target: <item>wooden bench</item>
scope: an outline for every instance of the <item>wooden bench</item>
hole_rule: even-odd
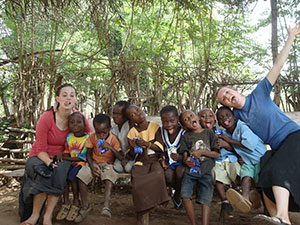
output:
[[[0,171],[0,186],[2,186],[6,185],[9,181],[10,180],[13,178],[14,178],[18,181],[20,182],[21,181],[24,174],[25,169],[23,168],[24,169],[20,169],[9,171]]]

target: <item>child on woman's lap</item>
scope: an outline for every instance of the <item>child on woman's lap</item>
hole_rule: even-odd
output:
[[[238,163],[238,159],[231,145],[229,144],[221,138],[217,138],[217,142],[220,148],[220,152],[221,156],[216,159],[216,164],[212,171],[213,180],[215,184],[216,190],[222,201],[220,215],[220,219],[224,219],[224,217],[231,217],[233,209],[231,205],[228,201],[225,194],[225,185],[229,186],[236,183],[236,179],[240,172],[240,164]],[[216,134],[221,134],[222,130],[215,126],[215,116],[211,109],[205,108],[199,113],[200,121],[200,125],[204,128],[212,129]]]
[[[161,133],[164,143],[165,150],[164,155],[164,163],[166,183],[172,187],[175,191],[173,198],[174,208],[178,210],[182,208],[182,202],[180,194],[182,178],[184,173],[184,168],[182,160],[182,155],[178,154],[177,150],[179,149],[180,145],[180,141],[182,136],[185,132],[179,123],[179,116],[176,107],[169,105],[163,108],[160,112],[161,119],[162,123],[162,126],[159,132]]]
[[[85,119],[81,113],[75,112],[69,116],[68,124],[71,131],[66,138],[66,145],[65,150],[63,155],[63,159],[67,160],[72,161],[71,167],[68,173],[68,184],[66,190],[64,194],[64,203],[62,207],[56,217],[57,220],[61,220],[65,219],[69,221],[78,221],[77,217],[80,209],[79,196],[80,192],[82,208],[90,210],[87,200],[87,189],[86,185],[76,178],[76,176],[81,167],[86,164],[86,150],[85,143],[89,136],[89,134],[84,133],[85,125]],[[69,195],[69,184],[71,184],[73,193],[73,205],[70,204]]]
[[[266,150],[265,146],[262,142],[252,131],[245,123],[241,121],[236,119],[233,113],[230,108],[226,107],[222,107],[218,109],[217,114],[218,123],[227,130],[222,134],[218,136],[222,138],[233,147],[236,153],[240,155],[244,162],[241,167],[240,175],[242,183],[242,196],[236,191],[230,188],[226,193],[227,198],[232,205],[236,208],[245,213],[250,211],[252,208],[256,208],[260,207],[260,202],[259,195],[255,189],[255,185],[258,181],[259,168],[260,158],[265,154]]]
[[[196,219],[192,201],[193,188],[196,183],[196,203],[202,204],[202,224],[205,225],[209,224],[210,206],[213,196],[213,185],[211,171],[215,164],[215,158],[218,158],[220,155],[218,151],[219,148],[216,141],[216,137],[214,133],[211,129],[202,129],[199,122],[199,118],[193,111],[186,111],[180,114],[180,123],[190,131],[183,135],[179,152],[184,155],[183,161],[186,165],[185,173],[183,178],[181,190],[181,196],[183,199],[184,207],[192,225],[196,225]]]

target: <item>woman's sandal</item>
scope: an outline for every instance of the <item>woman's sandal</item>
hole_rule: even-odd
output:
[[[101,210],[101,215],[104,216],[111,218],[112,211],[107,207],[103,207],[102,212]]]
[[[277,216],[271,217],[264,215],[255,215],[257,216],[253,217],[252,222],[256,225],[262,225],[260,224],[269,225],[290,225],[286,223],[285,223],[282,218],[281,218]],[[279,222],[277,221],[275,220],[279,220]]]
[[[83,221],[86,217],[87,215],[92,209],[91,205],[89,204],[87,209],[85,209],[81,208],[78,214],[78,215],[74,221],[74,222],[79,223]]]
[[[67,221],[74,221],[78,215],[80,208],[78,206],[74,205],[72,205],[70,210],[69,211],[69,212],[66,218]]]
[[[71,207],[71,205],[69,205],[63,204],[61,207],[61,208],[56,217],[56,220],[64,220],[67,216]]]

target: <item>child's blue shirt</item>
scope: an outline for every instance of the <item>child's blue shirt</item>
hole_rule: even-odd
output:
[[[236,127],[232,135],[225,131],[224,133],[233,139],[233,140],[240,141],[242,145],[244,145],[246,148],[239,147],[234,145],[233,146],[237,154],[239,154],[242,158],[246,164],[250,164],[254,165],[260,162],[260,158],[264,155],[266,151],[266,147],[257,135],[253,133],[253,131],[243,122],[239,120],[237,120],[236,125]]]
[[[238,159],[236,155],[237,154],[233,154],[235,153],[229,151],[224,148],[220,148],[219,153],[220,151],[220,157],[218,158],[216,158],[216,162],[221,162],[227,159],[228,157],[229,162],[232,163],[237,161]],[[223,133],[223,130],[215,126],[215,128],[214,126],[215,131],[222,131]]]

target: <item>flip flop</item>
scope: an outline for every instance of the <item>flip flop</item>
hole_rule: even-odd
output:
[[[22,225],[35,225],[29,222],[25,221],[19,224]]]
[[[252,206],[251,202],[243,197],[240,193],[235,190],[231,188],[229,189],[228,189],[226,193],[226,197],[232,206],[240,211],[240,212],[247,213],[251,210],[251,206]]]
[[[255,215],[257,216],[253,217],[252,222],[256,225],[262,225],[260,224],[268,225],[290,225],[288,224],[284,222],[283,223],[283,219],[277,216],[273,217],[271,217],[264,215]],[[275,220],[273,219],[276,219],[280,221],[278,222]]]

